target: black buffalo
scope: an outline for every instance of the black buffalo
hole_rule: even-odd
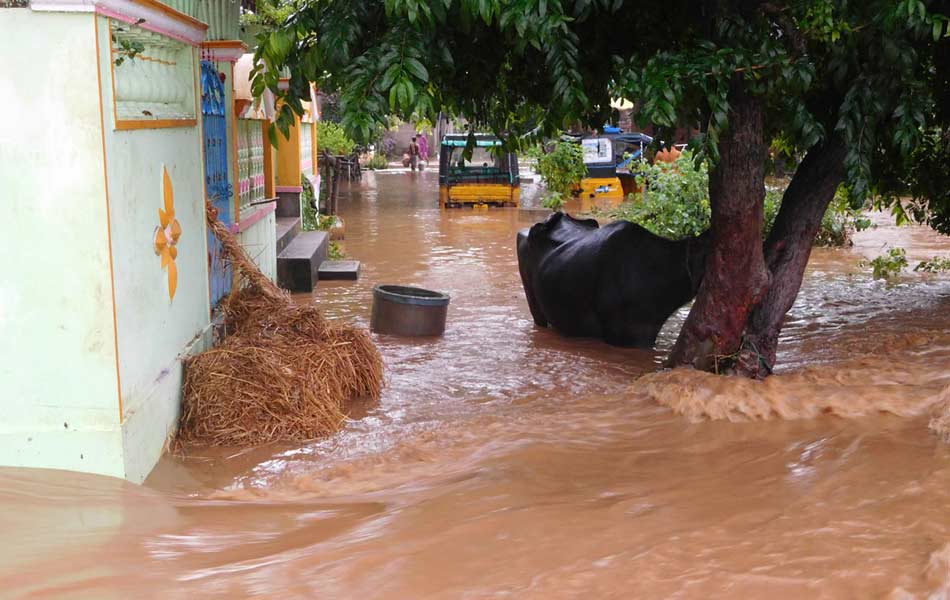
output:
[[[709,247],[708,234],[675,242],[658,236],[640,226],[626,221],[616,221],[601,228],[594,219],[579,220],[557,211],[544,221],[518,233],[517,246],[520,273],[530,309],[536,325],[549,326],[566,336],[600,338],[612,345],[646,347],[652,346],[664,322],[679,308],[694,298],[700,284]]]

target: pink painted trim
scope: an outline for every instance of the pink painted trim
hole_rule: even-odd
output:
[[[242,219],[237,223],[230,226],[231,233],[241,233],[247,230],[251,227],[276,210],[276,200],[263,205],[262,205],[253,213],[248,218]]]
[[[165,28],[153,25],[147,20],[144,22],[139,23],[139,18],[129,16],[98,4],[95,9],[97,14],[115,19],[130,24],[136,25],[144,29],[175,39],[193,46],[199,46],[204,37],[204,32],[200,32],[200,38],[197,33],[193,33],[191,38],[185,35]]]
[[[302,186],[276,186],[275,191],[279,193],[302,193],[303,189]]]

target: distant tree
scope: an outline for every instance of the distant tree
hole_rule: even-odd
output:
[[[771,373],[783,319],[796,298],[819,222],[840,183],[847,182],[857,203],[875,193],[876,201],[903,216],[924,220],[944,231],[950,231],[947,166],[948,0],[673,0],[652,4],[620,0],[305,0],[300,9],[260,42],[255,92],[269,88],[284,101],[277,123],[282,129],[290,125],[311,80],[340,93],[342,123],[355,137],[366,137],[389,116],[463,114],[478,127],[490,127],[514,146],[576,122],[598,127],[610,118],[610,97],[624,97],[638,105],[638,119],[654,124],[659,141],[669,141],[677,127],[699,125],[701,133],[690,141],[697,160],[708,160],[713,246],[699,293],[667,363],[761,377]],[[773,228],[762,245],[764,174],[770,140],[780,138],[803,157],[786,191]],[[289,90],[278,89],[276,72],[290,66],[292,76]],[[905,211],[897,197],[909,191],[915,197]]]
[[[303,5],[299,0],[242,0],[240,22],[243,27],[255,27],[254,31],[259,30],[273,30],[281,25]]]

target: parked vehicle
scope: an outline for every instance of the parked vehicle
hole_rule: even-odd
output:
[[[630,166],[637,160],[643,160],[645,151],[653,140],[650,136],[640,133],[606,133],[599,136],[589,136],[565,134],[565,137],[581,144],[584,150],[584,161],[587,168],[587,175],[580,183],[578,193],[581,198],[599,199],[621,201],[629,194],[636,191],[635,174],[630,172]],[[620,131],[616,128],[605,128],[605,131]]]
[[[513,153],[500,153],[501,142],[497,137],[487,134],[475,134],[475,145],[471,157],[466,159],[464,154],[469,138],[468,134],[448,134],[443,137],[441,144],[439,169],[440,203],[443,208],[473,205],[520,206],[520,179],[517,155]]]

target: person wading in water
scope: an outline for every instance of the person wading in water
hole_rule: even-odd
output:
[[[420,151],[416,136],[413,136],[409,145],[409,156],[410,168],[412,172],[416,171],[419,159]]]

